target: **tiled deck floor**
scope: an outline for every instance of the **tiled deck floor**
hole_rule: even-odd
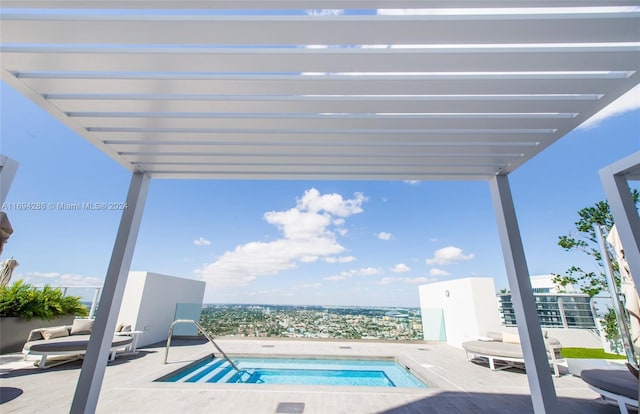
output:
[[[521,414],[533,412],[530,399],[526,375],[520,371],[491,371],[487,368],[467,361],[464,351],[440,343],[411,343],[236,339],[220,338],[217,342],[229,355],[354,356],[396,356],[424,377],[432,387],[427,389],[239,384],[182,384],[153,382],[158,378],[212,352],[214,348],[207,342],[187,340],[173,341],[167,365],[162,364],[164,353],[163,344],[142,349],[137,356],[123,356],[110,363],[107,369],[98,406],[98,413],[275,413],[280,402],[304,402],[304,414],[407,413],[516,413]],[[68,413],[81,366],[78,361],[43,371],[19,360],[8,362],[11,358],[4,356],[0,371],[0,385],[3,391],[3,400],[11,396],[12,391],[21,395],[0,405],[1,413]],[[597,394],[589,390],[581,379],[567,374],[554,379],[562,413],[618,413],[617,407],[600,402]]]

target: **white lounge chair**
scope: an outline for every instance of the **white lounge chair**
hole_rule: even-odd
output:
[[[82,358],[86,352],[90,337],[93,320],[75,320],[73,325],[69,326],[61,326],[36,329],[31,331],[22,351],[25,360],[30,356],[39,356],[40,360],[38,366],[43,369],[48,368]],[[137,332],[119,332],[112,338],[110,360],[115,360],[117,350],[133,351]],[[67,358],[56,360],[47,364],[47,357],[57,357],[62,356]]]
[[[524,365],[524,357],[519,338],[516,334],[512,334],[499,332],[487,332],[487,340],[476,340],[463,342],[462,346],[467,355],[467,359],[482,358],[488,360],[490,370],[498,370]],[[545,338],[545,345],[549,362],[552,367],[556,377],[560,376],[559,369],[559,364],[563,359],[561,353],[562,346],[558,340],[554,338]],[[495,361],[501,361],[505,364],[500,367],[496,366]]]
[[[632,373],[626,370],[618,369],[588,369],[581,372],[581,377],[588,385],[592,389],[600,394],[603,399],[612,401],[617,403],[621,414],[628,414],[628,406],[638,408],[639,380]]]

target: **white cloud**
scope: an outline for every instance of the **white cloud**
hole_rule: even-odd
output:
[[[436,264],[441,265],[445,265],[455,263],[461,261],[473,259],[474,254],[464,255],[462,249],[452,246],[448,246],[435,251],[434,257],[430,259],[426,259],[426,263],[430,265]]]
[[[325,277],[322,279],[329,281],[340,281],[348,279],[355,276],[374,276],[383,273],[381,269],[372,267],[368,267],[366,268],[354,269],[347,271],[342,272],[339,274]]]
[[[61,276],[61,274],[57,272],[28,272],[30,273],[22,274],[18,274],[14,275],[14,277],[23,278],[21,279],[28,278],[35,278],[48,279],[57,278]]]
[[[318,282],[314,283],[310,283],[297,285],[292,288],[294,289],[314,289],[322,287],[322,284]]]
[[[402,278],[402,282],[408,284],[423,284],[434,281],[433,280],[433,279],[425,277],[417,277],[413,278]]]
[[[317,261],[318,260],[318,256],[304,256],[299,259],[300,262],[305,263],[312,263]]]
[[[348,263],[356,261],[356,258],[353,256],[344,256],[340,257],[325,257],[323,260],[327,263]]]
[[[96,277],[70,273],[48,272],[30,272],[26,273],[18,273],[14,274],[11,280],[13,282],[20,279],[34,286],[40,286],[49,285],[53,287],[66,287],[89,286],[102,287],[104,283],[104,280]]]
[[[297,208],[301,210],[307,210],[313,213],[318,213],[322,211],[343,218],[363,211],[361,205],[367,198],[361,193],[354,193],[355,199],[344,200],[342,196],[336,193],[330,194],[320,195],[319,191],[314,188],[306,191],[302,198],[297,202]]]
[[[444,270],[435,268],[431,268],[429,274],[432,276],[437,276],[435,277],[442,276],[449,276],[450,274],[450,273]]]
[[[345,11],[343,10],[345,9],[310,9],[305,11],[308,15],[317,16],[332,16],[343,15]]]
[[[397,273],[401,273],[408,272],[411,270],[408,266],[403,263],[398,263],[400,264],[396,264],[391,270],[392,272]]]
[[[387,232],[380,232],[376,234],[376,237],[380,240],[389,240],[392,238],[392,234]]]
[[[420,184],[421,181],[419,180],[404,180],[404,183],[411,185],[416,185]]]
[[[272,289],[268,289],[251,291],[247,292],[248,297],[249,296],[263,296],[267,297],[280,296],[293,296],[293,293],[285,290],[281,288],[274,288]]]
[[[381,279],[375,284],[382,285],[386,285],[394,283],[415,284],[425,284],[434,280],[426,277],[417,277],[413,278],[403,277],[385,277]]]
[[[638,109],[640,109],[640,85],[638,85],[625,94],[580,125],[580,128],[584,128],[587,129],[596,127],[606,119],[631,111]]]
[[[340,220],[363,211],[361,205],[367,198],[357,192],[353,199],[345,199],[339,194],[321,194],[314,188],[306,191],[295,207],[285,211],[273,211],[265,213],[264,218],[267,222],[276,226],[282,233],[282,238],[269,242],[251,242],[237,246],[234,250],[225,252],[214,263],[205,264],[193,272],[199,279],[211,282],[215,287],[245,286],[261,276],[275,275],[282,271],[294,268],[300,263],[310,263],[326,257],[334,257],[344,251],[344,247],[337,242],[338,230],[335,226],[336,218],[341,226],[345,220]]]
[[[357,271],[357,274],[363,276],[368,276],[377,275],[383,272],[380,268],[368,267],[366,268],[362,268]]]
[[[200,237],[197,239],[193,240],[193,244],[197,246],[207,246],[211,245],[211,241],[204,238],[205,237]]]
[[[352,276],[347,272],[342,272],[341,274],[324,277],[323,279],[327,281],[340,281],[345,280]]]

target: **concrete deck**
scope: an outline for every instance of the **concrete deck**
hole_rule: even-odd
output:
[[[136,356],[120,356],[107,367],[97,413],[276,413],[280,402],[304,402],[304,414],[352,413],[391,413],[395,414],[426,413],[533,413],[526,376],[522,370],[490,371],[487,367],[467,361],[464,351],[439,343],[409,343],[345,341],[271,340],[218,338],[217,343],[231,356],[250,355],[367,357],[394,356],[432,386],[426,389],[242,384],[188,384],[153,382],[158,378],[214,352],[210,343],[197,340],[173,340],[167,365],[163,364],[164,344],[143,348]],[[0,360],[0,386],[2,390],[1,413],[68,413],[82,362],[77,361],[42,371],[17,357],[2,356]],[[598,395],[590,390],[580,378],[566,374],[554,380],[563,413],[619,413],[617,407],[600,402]]]

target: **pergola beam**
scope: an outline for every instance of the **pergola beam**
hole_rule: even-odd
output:
[[[142,173],[133,173],[126,201],[126,208],[123,212],[105,281],[94,325],[82,366],[70,412],[74,414],[91,414],[95,413],[113,338],[125,288],[132,260],[150,181],[149,176]]]
[[[517,327],[523,352],[534,411],[538,413],[559,413],[557,397],[551,376],[548,359],[537,311],[529,274],[508,179],[506,175],[499,175],[489,181],[490,187],[505,264],[506,270],[517,322]]]

